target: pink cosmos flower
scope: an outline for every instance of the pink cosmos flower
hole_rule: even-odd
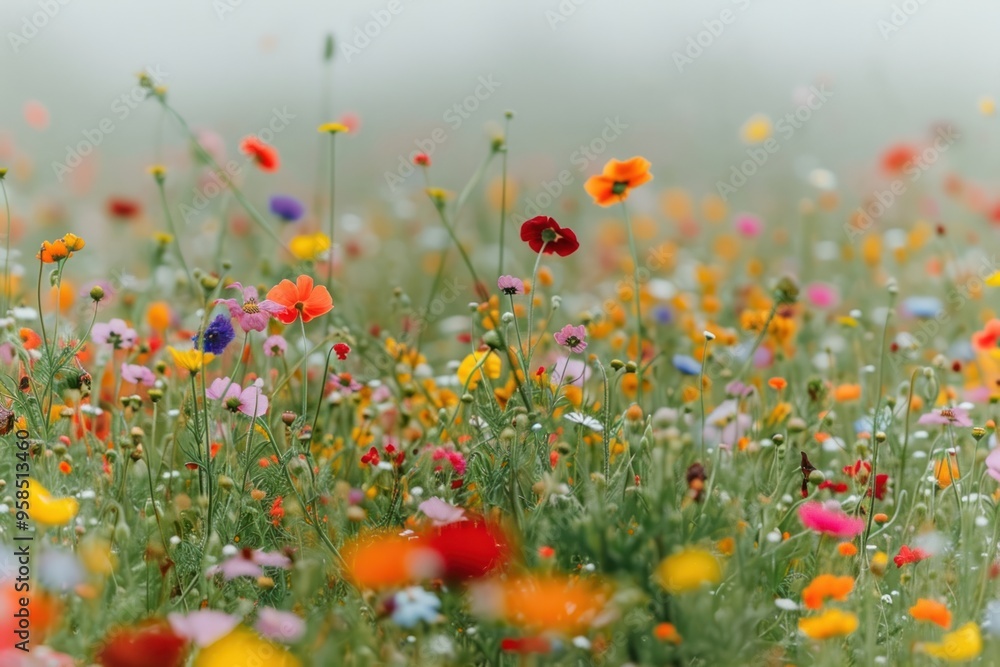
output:
[[[466,520],[464,509],[453,505],[437,497],[433,497],[424,501],[418,505],[418,509],[429,518],[434,526],[441,526]]]
[[[265,356],[274,357],[279,357],[283,356],[287,350],[287,342],[281,335],[271,335],[263,342],[263,348]]]
[[[133,364],[123,363],[121,366],[121,374],[124,382],[151,387],[155,384],[155,376],[153,372],[144,366]]]
[[[960,427],[972,427],[973,423],[966,410],[957,407],[936,410],[926,413],[919,418],[918,424],[925,425],[950,425]]]
[[[239,617],[216,610],[204,609],[191,612],[186,615],[178,613],[172,613],[168,615],[167,619],[173,632],[180,637],[187,639],[199,647],[207,647],[230,633],[241,622]]]
[[[230,289],[242,289],[242,304],[235,299],[216,299],[215,304],[225,304],[229,310],[232,317],[237,319],[238,324],[244,332],[264,330],[272,314],[283,312],[285,308],[269,300],[258,301],[259,296],[256,288],[252,286],[243,287],[240,283],[236,282],[230,285]]]
[[[807,299],[814,307],[822,309],[827,309],[835,307],[839,302],[839,295],[836,287],[828,283],[819,282],[815,282],[808,285],[805,291]]]
[[[521,279],[508,275],[499,276],[497,283],[499,289],[506,295],[515,295],[524,293],[524,284]]]
[[[93,326],[91,333],[91,337],[95,343],[103,345],[109,345],[116,349],[121,349],[126,350],[132,348],[136,341],[137,335],[136,331],[128,326],[125,321],[119,318],[115,318],[106,323],[98,323]]]
[[[206,573],[209,577],[221,573],[226,580],[230,580],[241,577],[250,577],[254,578],[262,576],[264,572],[263,567],[273,567],[287,569],[291,566],[291,560],[283,554],[276,552],[270,553],[259,550],[254,550],[247,548],[242,550],[237,554],[219,564],[208,569]]]
[[[760,218],[752,214],[742,213],[736,217],[734,223],[737,231],[744,236],[750,238],[758,236],[763,230],[763,224]]]
[[[587,345],[585,341],[586,335],[586,328],[582,325],[575,326],[571,325],[567,325],[553,335],[557,343],[568,348],[575,353],[581,353],[586,349]]]
[[[985,460],[988,474],[1000,483],[1000,448],[993,448],[987,456]]]
[[[549,370],[553,381],[582,387],[584,382],[591,376],[591,368],[583,361],[566,356],[560,356]]]
[[[261,635],[269,639],[289,643],[298,641],[305,633],[306,628],[305,621],[300,617],[292,612],[282,611],[268,607],[261,607],[258,613],[258,618],[254,627]]]
[[[215,379],[206,390],[206,394],[210,399],[222,401],[227,409],[233,412],[241,412],[247,416],[253,418],[263,416],[267,411],[269,404],[267,397],[262,393],[263,380],[258,378],[253,384],[244,389],[228,378],[224,377]]]
[[[862,518],[849,516],[840,509],[839,503],[833,502],[830,506],[818,501],[810,501],[801,505],[798,511],[799,517],[805,527],[818,532],[830,535],[839,539],[847,539],[855,537],[863,531],[865,523]]]

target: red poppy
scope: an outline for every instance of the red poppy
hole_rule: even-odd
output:
[[[111,197],[107,203],[107,210],[109,215],[114,218],[125,220],[131,219],[137,217],[141,212],[141,206],[139,202],[131,199],[120,197]]]
[[[96,655],[96,662],[104,667],[181,667],[185,661],[186,641],[175,634],[167,624],[158,622],[142,627],[121,629],[111,633]]]
[[[908,545],[903,545],[900,549],[899,553],[892,559],[899,569],[905,564],[916,563],[930,557],[928,553],[922,549],[918,548],[911,549]]]
[[[346,360],[351,350],[350,346],[343,342],[339,342],[333,345],[333,350],[336,354],[339,360]]]
[[[820,490],[827,489],[834,493],[843,493],[848,491],[848,485],[843,482],[834,482],[830,480],[824,480],[818,487]]]
[[[553,648],[551,641],[544,637],[525,637],[523,638],[503,638],[501,641],[501,650],[507,652],[525,654],[547,654],[551,652]]]
[[[522,225],[520,233],[521,239],[527,243],[535,253],[556,254],[563,257],[573,254],[579,247],[579,242],[574,232],[568,228],[562,228],[553,218],[546,216],[537,216],[526,221]]]
[[[917,151],[909,145],[905,144],[898,144],[890,147],[884,151],[881,157],[881,165],[883,170],[890,175],[897,175],[903,172],[917,157]]]
[[[426,544],[441,557],[444,579],[457,580],[481,577],[504,565],[509,558],[511,549],[507,537],[499,526],[488,524],[480,519],[455,523],[437,527],[426,537]]]
[[[241,151],[254,160],[259,168],[264,171],[274,171],[278,170],[280,162],[277,150],[273,147],[263,142],[255,136],[251,135],[243,139],[240,145]]]
[[[883,500],[887,492],[888,474],[877,474],[875,480],[875,486],[874,490],[876,499]],[[869,486],[866,496],[870,497],[872,494],[872,488]]]
[[[294,283],[287,279],[283,280],[268,292],[267,299],[285,308],[273,314],[282,323],[289,324],[295,321],[300,314],[304,323],[329,312],[333,307],[332,299],[326,287],[322,286],[315,287],[312,277],[305,275],[300,275]]]

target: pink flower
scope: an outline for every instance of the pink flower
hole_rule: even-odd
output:
[[[263,567],[273,567],[288,569],[291,565],[291,560],[283,554],[275,552],[271,553],[247,548],[242,550],[237,554],[219,564],[208,569],[206,573],[209,577],[221,573],[226,580],[230,580],[241,577],[250,577],[254,578],[262,576],[264,572]]]
[[[524,293],[524,284],[521,279],[508,275],[499,276],[497,283],[499,289],[506,295],[515,295]]]
[[[459,476],[465,475],[467,464],[465,458],[460,452],[442,447],[436,447],[432,454],[432,460],[436,461],[447,460],[456,474]],[[440,466],[435,469],[440,470]]]
[[[95,343],[105,345],[109,345],[116,349],[129,349],[133,347],[136,341],[137,335],[136,331],[128,326],[125,321],[119,318],[115,318],[106,323],[98,323],[93,326],[91,336]]]
[[[305,621],[293,612],[281,611],[268,607],[261,607],[258,613],[258,618],[254,627],[261,635],[269,639],[289,643],[299,640],[305,633],[306,628]]]
[[[263,416],[267,411],[269,403],[267,397],[262,393],[263,380],[258,378],[253,384],[244,389],[228,378],[222,377],[213,381],[206,391],[206,395],[213,400],[219,400],[223,402],[226,408],[232,412],[241,412],[247,416],[253,418]]]
[[[586,328],[582,325],[575,326],[571,325],[567,325],[553,335],[557,343],[568,348],[575,353],[581,353],[586,349],[587,345],[585,341],[586,335]]]
[[[985,460],[988,474],[996,480],[1000,482],[1000,447],[991,450]]]
[[[836,306],[839,302],[839,296],[836,286],[827,283],[815,282],[807,286],[805,291],[807,299],[814,307],[822,309],[828,309]]]
[[[799,517],[806,528],[841,539],[847,539],[852,538],[861,533],[865,525],[863,518],[849,516],[839,508],[839,504],[834,501],[830,506],[818,501],[809,501],[800,506],[798,511]]]
[[[191,612],[186,615],[178,613],[170,613],[167,618],[171,628],[175,634],[192,642],[199,647],[207,647],[228,634],[240,623],[240,618],[217,610],[204,609]]]
[[[585,381],[590,377],[591,373],[590,367],[584,362],[578,359],[574,359],[568,356],[561,356],[555,362],[550,369],[550,373],[553,381],[582,387]]]
[[[958,407],[953,407],[932,411],[921,416],[918,421],[918,424],[925,425],[950,425],[960,427],[972,427],[973,423],[966,410]]]
[[[217,299],[214,303],[226,305],[232,317],[237,319],[239,326],[244,332],[264,330],[272,314],[285,311],[284,307],[269,300],[258,301],[259,296],[256,288],[252,286],[243,287],[240,283],[236,282],[230,285],[230,289],[241,289],[243,300],[242,304],[235,299]]]
[[[155,383],[155,376],[153,372],[144,366],[133,364],[123,363],[121,366],[121,373],[123,381],[134,384],[148,387],[152,387]]]
[[[433,497],[424,501],[418,505],[418,509],[426,515],[432,522],[433,526],[441,526],[466,520],[464,509],[453,505],[437,497]]]
[[[287,342],[281,335],[271,335],[263,342],[263,348],[265,356],[274,357],[280,357],[284,355],[287,350]]]
[[[763,230],[763,223],[757,216],[746,213],[742,213],[736,217],[734,223],[737,231],[744,236],[751,238],[759,235]]]

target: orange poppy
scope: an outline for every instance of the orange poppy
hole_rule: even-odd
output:
[[[69,257],[71,253],[61,238],[53,242],[43,241],[41,248],[36,257],[44,263],[56,263]]]
[[[21,328],[19,331],[19,336],[24,346],[25,350],[30,350],[35,349],[41,346],[42,340],[38,333],[28,328]]]
[[[638,187],[652,180],[653,176],[649,172],[650,162],[644,158],[637,156],[624,161],[612,159],[605,165],[602,174],[593,176],[587,180],[584,186],[587,193],[592,196],[596,204],[604,207],[608,207],[626,199],[631,189]]]
[[[916,620],[932,622],[945,629],[950,629],[952,621],[952,615],[945,605],[936,601],[924,598],[919,598],[915,604],[909,608],[910,615]]]
[[[275,313],[275,317],[283,323],[289,324],[295,321],[300,314],[304,323],[329,312],[333,307],[332,297],[325,286],[315,286],[312,277],[305,275],[300,275],[294,283],[287,279],[283,280],[268,292],[267,299],[285,308]]]
[[[828,574],[822,574],[813,579],[810,583],[802,592],[803,602],[808,609],[819,609],[828,597],[842,602],[854,588],[854,579],[849,576],[836,576]]]

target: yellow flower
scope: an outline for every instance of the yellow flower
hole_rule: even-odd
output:
[[[718,584],[722,578],[722,569],[717,559],[708,551],[698,548],[685,548],[685,549],[664,559],[658,567],[656,573],[659,583],[669,592],[673,594],[683,593],[699,589],[706,584]]]
[[[232,632],[201,650],[194,662],[194,667],[233,667],[252,664],[262,660],[270,667],[301,667],[301,662],[283,647],[263,639],[250,630],[243,627],[237,627]]]
[[[166,167],[160,164],[153,164],[147,168],[148,173],[153,176],[156,181],[161,182],[165,179],[166,171]]]
[[[462,361],[456,373],[459,381],[463,387],[467,386],[470,391],[475,389],[484,375],[491,379],[499,378],[501,371],[501,359],[491,351],[487,352],[476,351],[470,354]]]
[[[941,642],[920,644],[919,649],[931,656],[955,662],[970,660],[979,656],[982,651],[982,639],[979,627],[976,623],[970,621],[956,630],[944,635]]]
[[[304,234],[293,237],[289,244],[289,250],[297,259],[305,261],[314,261],[324,253],[330,249],[331,243],[330,238],[324,233],[319,232],[312,234]]]
[[[979,102],[979,108],[980,112],[984,115],[993,115],[996,108],[996,104],[994,99],[990,97],[982,97]]]
[[[62,238],[63,243],[70,252],[76,252],[83,249],[85,246],[85,241],[80,237],[72,233],[67,233]]]
[[[204,353],[200,350],[195,349],[180,351],[168,345],[167,349],[170,353],[175,364],[179,368],[187,370],[193,374],[198,373],[202,368],[213,360],[215,355],[211,353]]]
[[[318,127],[318,131],[332,134],[341,133],[348,133],[349,129],[346,125],[336,122],[329,122],[322,124]]]
[[[28,485],[29,516],[34,521],[45,526],[65,526],[75,517],[79,509],[78,503],[73,497],[61,498],[53,498],[48,490],[38,482],[31,478]]]
[[[991,287],[1000,286],[1000,272],[995,272],[986,277],[984,281],[986,285]]]
[[[78,555],[81,562],[88,571],[94,574],[111,575],[116,564],[116,559],[110,548],[110,543],[106,540],[98,538],[82,540],[78,548]]]
[[[769,117],[763,114],[756,114],[746,121],[741,129],[741,135],[743,142],[750,144],[757,144],[765,141],[771,137],[773,128],[772,123]]]
[[[837,609],[831,609],[817,616],[800,619],[798,623],[799,630],[807,636],[813,639],[827,639],[846,635],[855,631],[858,626],[858,619],[855,614]]]

